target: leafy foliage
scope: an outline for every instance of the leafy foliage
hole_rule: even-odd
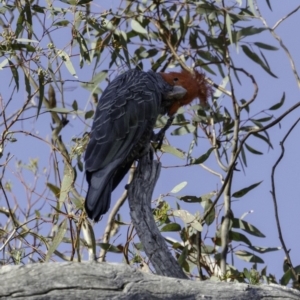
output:
[[[186,160],[185,168],[195,165],[201,166],[210,174],[217,175],[221,180],[221,187],[204,195],[179,195],[188,182],[181,183],[155,201],[156,205],[153,214],[161,231],[174,233],[172,237],[164,235],[180,265],[190,277],[212,277],[256,284],[263,282],[275,282],[275,277],[266,274],[266,267],[260,273],[255,269],[259,263],[264,263],[261,254],[280,249],[276,247],[262,248],[253,244],[251,237],[265,238],[264,234],[252,224],[233,216],[233,200],[239,199],[259,187],[260,183],[247,183],[236,192],[231,193],[238,165],[243,171],[248,167],[249,157],[266,155],[261,149],[256,149],[256,141],[263,141],[270,150],[274,148],[267,130],[278,123],[287,113],[275,118],[274,114],[282,109],[285,102],[285,94],[270,107],[262,109],[259,113],[250,113],[258,95],[258,84],[254,76],[247,69],[238,67],[236,52],[240,53],[248,64],[259,66],[265,75],[275,79],[278,75],[268,61],[268,52],[276,53],[280,48],[260,40],[260,35],[269,32],[269,27],[254,21],[257,13],[252,1],[235,1],[229,6],[223,6],[222,1],[199,1],[134,1],[120,2],[120,6],[99,12],[99,7],[90,1],[46,1],[43,7],[39,1],[8,1],[0,3],[2,33],[0,39],[0,72],[11,79],[9,99],[1,99],[1,132],[0,157],[2,161],[1,188],[3,193],[0,200],[7,205],[0,209],[2,218],[0,232],[1,250],[5,250],[0,264],[15,264],[56,259],[80,261],[87,253],[94,256],[96,247],[105,256],[106,252],[122,253],[129,264],[149,263],[143,254],[143,247],[137,242],[133,242],[134,230],[127,223],[122,221],[120,214],[115,216],[110,232],[111,237],[117,234],[122,227],[128,227],[126,241],[117,245],[108,240],[100,242],[96,240],[92,225],[88,227],[83,207],[85,191],[82,187],[83,167],[83,154],[88,141],[88,130],[99,96],[108,81],[128,68],[151,69],[160,73],[171,67],[182,68],[192,71],[189,67],[202,70],[212,77],[205,80],[214,88],[209,109],[196,104],[180,109],[173,123],[172,138],[183,141],[180,148],[169,143],[162,144],[160,156],[170,154],[181,161]],[[19,133],[50,148],[49,163],[42,171],[39,163],[17,161],[16,175],[27,191],[28,204],[25,212],[19,196],[13,196],[16,189],[5,174],[10,172],[11,155],[9,151],[16,139]],[[67,99],[65,85],[69,82],[74,82],[88,92],[89,103],[85,105],[78,99]],[[239,271],[226,260],[228,254],[254,265],[251,270],[246,269]],[[235,92],[236,86],[252,83],[252,95],[248,99],[240,98]],[[51,125],[42,136],[31,131],[31,122],[40,122]],[[285,285],[296,278],[290,267],[280,281]],[[24,102],[17,101],[16,93],[24,89],[26,96]],[[206,147],[199,156],[196,146],[204,139]],[[167,120],[163,115],[157,122],[157,127],[163,127]],[[68,122],[73,126],[72,138],[66,132]],[[187,210],[188,205],[196,205],[196,209]],[[24,122],[25,129],[18,125],[20,121]],[[52,85],[57,94],[50,93]],[[265,1],[271,11],[270,1]],[[227,249],[226,254],[222,249],[225,244]],[[294,269],[298,273],[299,266]]]

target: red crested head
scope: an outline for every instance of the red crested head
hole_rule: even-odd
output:
[[[171,106],[168,112],[168,115],[171,116],[176,113],[179,108],[184,105],[191,103],[194,99],[198,98],[203,106],[207,105],[208,98],[211,94],[211,87],[206,83],[204,74],[200,73],[195,70],[192,74],[185,70],[180,71],[182,72],[159,73],[168,84],[173,85],[181,86],[187,90],[187,92],[184,97],[179,100],[176,100]]]

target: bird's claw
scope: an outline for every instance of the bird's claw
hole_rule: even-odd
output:
[[[156,134],[154,134],[153,141],[154,142],[158,143],[157,144],[155,148],[155,150],[157,150],[161,149],[161,148],[166,131],[170,128],[175,117],[173,116],[171,116],[168,120],[164,127],[160,129],[160,131]]]

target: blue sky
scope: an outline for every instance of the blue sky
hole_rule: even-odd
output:
[[[266,235],[265,239],[248,236],[255,246],[275,247],[280,246],[274,215],[274,209],[270,192],[271,188],[270,175],[272,167],[280,154],[279,144],[290,127],[298,119],[299,109],[293,112],[278,125],[268,130],[274,149],[268,149],[267,145],[250,137],[249,144],[265,154],[256,156],[247,152],[248,166],[245,171],[235,172],[232,192],[263,180],[262,184],[242,198],[233,202],[232,206],[234,217],[241,217],[245,212],[253,211],[243,219],[254,225]],[[278,103],[284,91],[286,95],[284,106],[278,111],[274,111],[274,116],[277,116],[299,101],[299,88],[291,70],[290,62],[278,43],[269,32],[265,31],[258,36],[254,36],[250,41],[259,41],[278,47],[280,51],[264,51],[273,73],[277,75],[278,79],[271,77],[256,64],[244,55],[240,48],[238,53],[233,46],[230,51],[237,67],[242,67],[253,74],[259,86],[259,94],[249,114],[253,115]],[[298,255],[300,242],[298,230],[300,223],[299,213],[300,207],[298,188],[300,177],[299,141],[298,143],[299,130],[297,126],[286,142],[286,153],[276,173],[276,184],[279,213],[284,238],[295,267],[300,263]],[[38,199],[45,189],[45,182],[53,167],[49,158],[52,149],[46,144],[21,133],[15,135],[18,141],[8,145],[1,160],[1,165],[9,152],[13,157],[8,164],[4,179],[13,183],[13,191],[15,196],[9,194],[10,202],[17,201],[22,209],[26,209],[29,204],[30,194],[26,193],[15,166],[18,161],[28,162],[28,158],[39,158],[39,176],[32,176],[29,171],[24,170],[24,182],[28,182],[29,186],[34,186],[36,178],[37,191],[32,199]],[[159,195],[168,193],[175,185],[187,180],[187,186],[178,194],[199,196],[220,189],[221,184],[219,178],[209,173],[199,166],[184,167],[171,167],[185,164],[185,162],[166,153],[162,159],[162,172],[154,192],[153,199],[157,199]],[[295,62],[296,68],[299,68],[299,60],[300,40],[297,30],[299,26],[299,11],[282,23],[276,30],[289,50]],[[273,11],[269,10],[264,0],[258,2],[260,10],[270,27],[296,7],[295,2],[290,1],[271,3]],[[32,119],[18,123],[13,129],[29,131],[51,141],[50,116],[40,116],[38,120]],[[65,98],[69,103],[76,99],[81,110],[90,107],[90,94],[75,82],[69,82],[66,87],[77,87],[72,91],[66,91]],[[80,137],[89,128],[83,126],[81,121],[76,118],[69,116],[70,122],[63,130],[62,135],[67,147],[72,146],[71,139],[75,137]],[[268,268],[268,272],[276,275],[278,280],[283,274],[282,265],[284,255],[283,250],[266,254],[262,256]],[[13,84],[5,69],[0,72],[1,79],[0,94],[6,103],[10,97]],[[239,99],[249,97],[253,91],[251,81],[242,77],[242,86],[236,84],[236,94]],[[26,98],[26,93],[22,85],[19,92],[13,95],[13,100],[9,106],[7,115],[18,107]],[[171,144],[187,151],[192,136],[175,137],[168,135]],[[205,139],[201,139],[193,154],[195,158],[204,153],[210,148],[210,144]],[[80,70],[77,61],[72,62],[80,80],[87,81],[91,79],[91,75],[87,72],[87,68]],[[105,227],[107,214],[102,221],[94,226],[97,238],[101,237]],[[52,193],[47,193],[42,195],[48,199],[41,211],[49,211],[49,204],[55,204]],[[84,197],[86,185],[82,174],[78,173],[77,185]],[[112,193],[112,207],[123,191],[124,182]],[[121,211],[123,220],[129,223],[130,219],[127,201]],[[127,228],[123,228],[120,232],[122,236],[110,239],[116,244],[124,242]],[[188,205],[181,202],[182,207],[192,212],[203,209],[198,205]],[[205,163],[209,167],[218,169],[212,155]],[[109,255],[107,260],[114,261],[120,261],[123,256]],[[225,97],[221,100],[223,106],[230,107],[230,99]],[[240,270],[243,265],[249,269],[251,265],[234,260]],[[263,26],[259,19],[251,23],[258,27]],[[213,237],[215,230],[213,226],[206,235]],[[168,197],[172,207],[175,208],[174,197]],[[1,194],[0,199],[0,206],[7,206]],[[63,73],[66,77],[71,78],[67,70],[63,67]],[[219,83],[221,78],[210,76],[212,80]],[[35,111],[31,110],[24,115],[32,116]],[[3,215],[0,215],[0,224],[5,222]],[[110,5],[118,5],[119,1],[112,1]],[[91,8],[96,9],[99,5],[94,3]],[[38,202],[34,209],[41,209]],[[54,183],[52,174],[48,180]],[[59,165],[62,166],[62,161],[59,156]],[[64,44],[64,38],[58,42]],[[107,68],[104,60],[103,69]],[[61,97],[57,92],[58,102]],[[106,84],[102,83],[101,87],[105,88]],[[59,6],[59,1],[54,3]],[[176,238],[176,233],[171,235]],[[70,33],[66,28],[66,34]],[[145,71],[148,66],[144,65]]]

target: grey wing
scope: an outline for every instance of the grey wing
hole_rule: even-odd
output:
[[[114,80],[105,90],[98,104],[92,129],[89,143],[86,151],[85,158],[86,175],[89,186],[88,192],[86,198],[85,207],[89,217],[98,222],[101,215],[108,211],[110,204],[110,194],[126,173],[132,161],[136,157],[132,153],[137,147],[138,143],[148,142],[148,137],[142,137],[153,127],[158,114],[161,98],[161,93],[147,73],[136,71],[128,71]]]
[[[142,136],[148,126],[156,120],[159,110],[161,96],[155,85],[155,82],[151,81],[147,73],[133,70],[126,72],[118,77],[107,87],[99,101],[91,133],[90,140],[86,151],[85,158],[86,170],[92,172],[105,167],[113,161],[120,159],[125,159],[132,149]]]

